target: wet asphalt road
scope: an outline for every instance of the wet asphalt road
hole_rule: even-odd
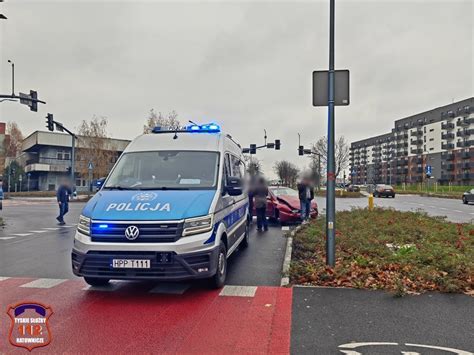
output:
[[[422,197],[414,195],[399,195],[394,198],[374,198],[374,206],[392,208],[402,211],[411,211],[422,210],[432,216],[446,216],[449,221],[465,223],[474,223],[474,204],[464,205],[461,200],[429,197]],[[359,198],[336,198],[336,210],[347,210],[353,207],[368,207],[368,197],[363,197]],[[325,209],[326,201],[325,197],[317,197],[316,199],[321,210]]]
[[[46,200],[33,202],[20,200],[5,201],[4,209],[0,215],[6,220],[6,226],[0,229],[0,276],[19,277],[60,278],[76,278],[71,271],[70,256],[77,221],[84,204],[80,202],[70,203],[70,211],[65,218],[67,226],[58,226],[55,218],[57,214],[57,205],[52,201]],[[248,249],[235,251],[229,260],[227,283],[232,285],[263,286],[276,286],[280,285],[282,265],[285,251],[286,240],[280,226],[271,224],[269,231],[265,233],[256,233],[253,223],[251,234],[251,244]]]

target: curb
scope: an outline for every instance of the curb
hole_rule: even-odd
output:
[[[282,272],[282,276],[280,284],[280,286],[284,287],[288,285],[289,283],[289,276],[288,276],[291,261],[293,236],[301,229],[301,225],[298,225],[295,229],[290,232],[287,238],[286,248],[283,265]]]

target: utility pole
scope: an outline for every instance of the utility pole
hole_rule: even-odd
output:
[[[335,75],[334,71],[335,61],[335,0],[330,0],[329,38],[329,55],[328,100],[328,141],[327,164],[327,181],[326,216],[326,264],[331,267],[335,267],[335,229],[336,227],[335,214],[335,149],[334,145],[335,141]]]

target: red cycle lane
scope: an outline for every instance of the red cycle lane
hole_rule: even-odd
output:
[[[206,354],[214,353],[237,354],[288,354],[290,350],[292,292],[291,288],[269,287],[257,287],[253,296],[221,296],[219,290],[211,291],[204,288],[192,288],[182,294],[158,294],[149,292],[155,285],[131,282],[117,283],[118,287],[105,291],[83,290],[87,286],[81,281],[69,280],[50,288],[32,288],[20,287],[33,280],[12,278],[0,282],[0,301],[2,308],[0,332],[0,353],[26,353],[25,349],[17,348],[8,343],[10,320],[6,313],[8,305],[24,301],[36,301],[51,306],[54,313],[50,320],[52,342],[47,347],[34,349],[34,353],[115,353]]]

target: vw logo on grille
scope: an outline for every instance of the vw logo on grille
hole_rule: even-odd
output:
[[[140,233],[140,232],[137,226],[131,225],[132,226],[128,226],[125,231],[125,237],[129,240],[133,240],[137,239]]]

